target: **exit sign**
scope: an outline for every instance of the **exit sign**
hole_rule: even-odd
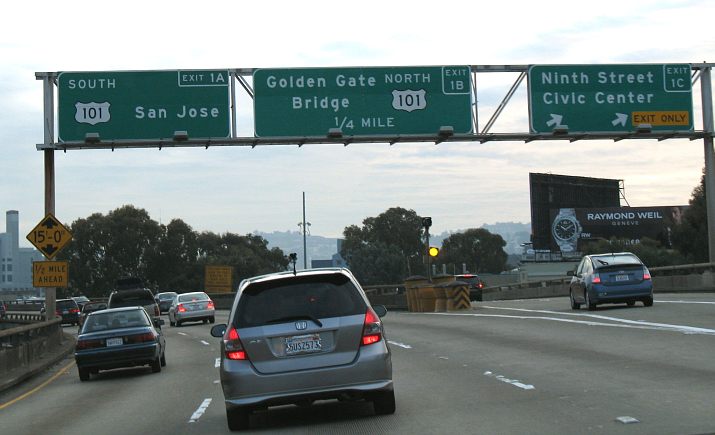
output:
[[[650,124],[653,131],[693,131],[693,111],[692,107],[691,68],[690,64],[616,64],[612,65],[533,65],[528,70],[530,126],[531,132],[548,133],[561,126],[568,126],[568,132],[624,132],[635,131],[640,124]]]
[[[260,137],[275,136],[288,137],[313,136],[326,136],[331,129],[340,129],[343,135],[437,134],[442,126],[452,126],[455,133],[472,133],[471,71],[469,66],[436,66],[432,67],[368,67],[334,68],[259,69],[253,73],[254,93],[255,135]]]
[[[97,133],[101,141],[122,140],[145,140],[172,139],[175,131],[186,131],[190,138],[225,138],[230,136],[230,74],[228,70],[175,70],[171,71],[118,71],[96,72],[61,72],[58,77],[58,108],[59,142],[84,141],[87,133]]]

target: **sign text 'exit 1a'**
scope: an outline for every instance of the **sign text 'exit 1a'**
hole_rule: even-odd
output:
[[[615,64],[611,65],[535,65],[530,67],[528,72],[529,92],[530,126],[532,132],[548,133],[559,127],[568,126],[568,132],[631,132],[643,125],[649,125],[652,131],[689,131],[693,129],[692,89],[690,75],[692,67],[688,64]]]

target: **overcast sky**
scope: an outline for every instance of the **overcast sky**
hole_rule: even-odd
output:
[[[631,63],[692,63],[715,60],[714,1],[500,1],[496,2],[432,1],[193,2],[103,1],[13,2],[4,6],[0,42],[0,232],[5,232],[5,210],[19,210],[21,235],[26,235],[44,215],[43,156],[34,146],[42,141],[42,83],[34,78],[38,71],[81,71],[368,66],[578,64]],[[528,174],[532,172],[624,179],[626,198],[631,206],[685,205],[699,182],[703,165],[703,143],[699,140],[626,140],[621,141],[445,143],[327,145],[124,150],[87,150],[56,153],[56,217],[67,224],[96,212],[106,213],[128,203],[147,210],[152,218],[165,224],[178,217],[198,231],[246,233],[256,231],[297,230],[302,217],[302,192],[306,192],[307,217],[313,234],[339,238],[344,228],[398,205],[433,219],[433,232],[479,227],[485,223],[530,221]],[[479,117],[481,130],[518,75],[507,73],[478,74]],[[490,132],[527,132],[529,128],[526,81]],[[253,136],[252,102],[239,91],[239,136]],[[695,129],[702,129],[700,83],[693,87]]]

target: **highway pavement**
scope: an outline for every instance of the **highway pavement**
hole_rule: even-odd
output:
[[[383,319],[393,356],[397,409],[394,415],[374,417],[371,404],[360,402],[320,402],[311,407],[286,406],[259,412],[252,417],[250,433],[354,434],[359,433],[434,434],[701,434],[715,431],[715,294],[657,294],[654,307],[599,306],[596,311],[570,310],[568,298],[473,303],[473,309],[456,313],[419,313],[391,312]],[[104,372],[87,382],[80,382],[72,358],[65,359],[42,375],[0,394],[0,432],[16,435],[44,433],[63,434],[204,434],[227,433],[223,398],[218,379],[219,342],[209,334],[210,325],[196,323],[178,327],[163,326],[167,339],[167,367],[154,375],[148,367]],[[216,323],[226,321],[227,311],[218,314]]]

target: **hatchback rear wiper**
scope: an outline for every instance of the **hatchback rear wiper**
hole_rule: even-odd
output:
[[[290,316],[273,319],[266,322],[267,324],[280,323],[297,320],[308,320],[312,321],[320,327],[324,326],[320,320],[309,315],[299,315],[297,316]]]

